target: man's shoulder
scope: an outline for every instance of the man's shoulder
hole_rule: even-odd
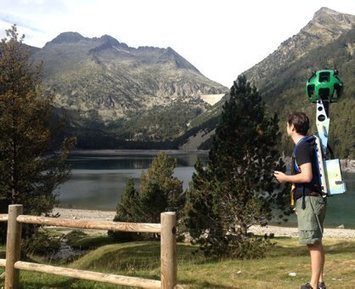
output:
[[[297,150],[308,149],[312,146],[313,146],[312,143],[306,141],[304,142],[303,142],[297,145]]]
[[[295,147],[295,149],[299,150],[297,149],[313,148],[315,144],[315,136],[313,135],[309,136],[304,136],[304,137]]]
[[[314,156],[314,140],[313,142],[312,138],[308,138],[298,144],[297,145],[295,149],[295,156],[297,161],[299,165],[310,162],[312,162],[312,160]]]

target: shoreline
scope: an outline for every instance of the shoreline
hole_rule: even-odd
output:
[[[187,151],[180,149],[102,149],[98,150],[92,149],[78,149],[72,151],[69,155],[93,155],[110,156],[117,155],[115,156],[138,155],[144,155],[155,156],[160,152],[164,152],[170,155],[176,155],[193,153],[196,154],[208,154],[208,150],[195,150]],[[340,159],[341,171],[345,173],[355,173],[355,160],[347,159]],[[285,157],[284,161],[286,162],[291,157]]]
[[[111,156],[127,156],[125,155],[131,156],[140,155],[144,156],[146,155],[150,156],[154,156],[161,152],[164,152],[170,155],[176,155],[193,153],[196,154],[207,154],[208,152],[207,150],[203,150],[187,151],[176,149],[103,149],[99,150],[91,149],[78,149],[70,152],[70,155],[101,155],[106,156],[104,155]]]
[[[53,215],[60,214],[60,218],[71,219],[86,219],[102,221],[112,221],[116,213],[115,211],[89,210],[81,209],[77,209],[61,208],[57,207],[52,210]],[[250,228],[250,232],[260,235],[266,235],[274,234],[275,237],[288,237],[297,238],[298,236],[297,227],[288,227],[282,226],[268,225],[264,227],[258,226],[253,226]],[[355,229],[335,228],[324,228],[324,238],[350,239],[355,238]]]

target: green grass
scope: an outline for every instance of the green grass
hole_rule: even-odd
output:
[[[193,254],[196,248],[190,245],[178,244],[177,252],[178,258],[178,281],[184,288],[205,289],[259,288],[266,289],[278,289],[297,288],[309,279],[309,258],[306,248],[299,246],[296,239],[284,238],[278,238],[275,246],[267,255],[266,259],[252,260],[233,260],[227,259],[216,261],[207,261],[201,253]],[[132,243],[105,245],[91,252],[67,266],[73,268],[133,276],[138,276],[153,279],[159,279],[160,265],[159,255],[160,247],[159,242],[136,242]],[[326,280],[329,288],[351,289],[355,288],[355,240],[341,240],[325,239],[326,257]],[[58,277],[48,274],[40,274],[21,271],[21,288],[65,289],[69,288],[86,289],[103,288],[108,289],[129,288],[88,281]],[[289,272],[294,272],[298,275],[294,277],[288,276]]]

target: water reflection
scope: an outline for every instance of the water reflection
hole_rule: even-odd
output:
[[[137,151],[131,152],[123,151],[100,153],[100,155],[98,150],[96,155],[94,151],[90,154],[80,153],[73,153],[68,160],[71,165],[72,169],[82,169],[91,170],[106,169],[110,170],[119,169],[144,169],[148,168],[159,151],[155,151],[155,153],[144,151]],[[207,158],[207,152],[184,153],[173,151],[168,151],[169,155],[177,159],[177,167],[193,167],[199,157],[204,162]]]

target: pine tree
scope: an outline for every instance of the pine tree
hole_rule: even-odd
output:
[[[140,192],[141,217],[145,222],[154,223],[160,223],[160,216],[161,212],[165,212],[165,211],[169,210],[169,191],[164,191],[164,190],[160,183],[157,182],[157,180],[150,180],[147,184],[144,190]]]
[[[48,127],[51,113],[51,97],[44,97],[41,87],[41,67],[36,67],[30,63],[30,54],[23,42],[24,36],[19,37],[15,24],[11,29],[6,30],[7,38],[2,39],[0,45],[0,191],[1,209],[7,211],[7,204],[23,204],[25,214],[39,215],[49,213],[56,202],[56,196],[53,192],[56,187],[69,177],[69,168],[64,162],[73,143],[72,139],[66,140],[58,154],[50,153],[51,141],[51,134]]]
[[[117,213],[115,217],[114,221],[129,222],[134,222],[138,220],[139,212],[140,212],[139,201],[139,196],[138,192],[135,188],[133,179],[131,177],[127,182],[125,191],[122,195],[121,199],[117,206]]]
[[[174,170],[176,167],[177,163],[176,159],[170,157],[165,153],[159,153],[154,159],[150,167],[146,173],[142,175],[140,182],[140,196],[145,199],[145,202],[153,201],[154,198],[160,199],[161,202],[163,202],[160,207],[163,211],[167,210],[171,210],[176,211],[181,205],[182,198],[183,196],[182,183],[180,180],[173,176]],[[154,192],[154,188],[161,192],[165,197],[159,197],[157,192]],[[148,211],[150,206],[145,206]]]
[[[182,182],[172,175],[176,166],[176,159],[173,158],[164,153],[159,153],[154,159],[150,167],[145,174],[142,175],[140,181],[140,190],[136,191],[132,180],[128,181],[126,188],[117,207],[117,213],[113,221],[160,223],[160,213],[166,211],[176,211],[179,218],[180,211],[184,204]],[[126,235],[120,233],[116,234],[113,234],[117,240],[125,240],[132,239],[130,235],[128,239]]]
[[[230,90],[230,99],[224,104],[222,114],[212,144],[207,165],[203,167],[200,162],[196,164],[191,187],[187,193],[186,208],[186,225],[194,241],[198,243],[207,255],[220,256],[224,255],[245,258],[261,256],[268,244],[260,239],[252,237],[247,230],[253,225],[265,225],[272,217],[272,209],[276,207],[284,209],[288,198],[285,190],[280,190],[279,186],[273,179],[273,171],[283,166],[279,153],[277,149],[280,139],[277,116],[269,117],[265,114],[265,106],[256,88],[251,86],[244,76],[239,76]]]
[[[131,178],[127,180],[126,188],[121,197],[120,201],[117,206],[116,213],[113,221],[118,222],[142,222],[139,194],[134,185],[134,180]],[[139,238],[139,234],[132,232],[118,232],[108,231],[108,235],[116,241],[122,242],[123,241],[130,241],[135,240]]]

